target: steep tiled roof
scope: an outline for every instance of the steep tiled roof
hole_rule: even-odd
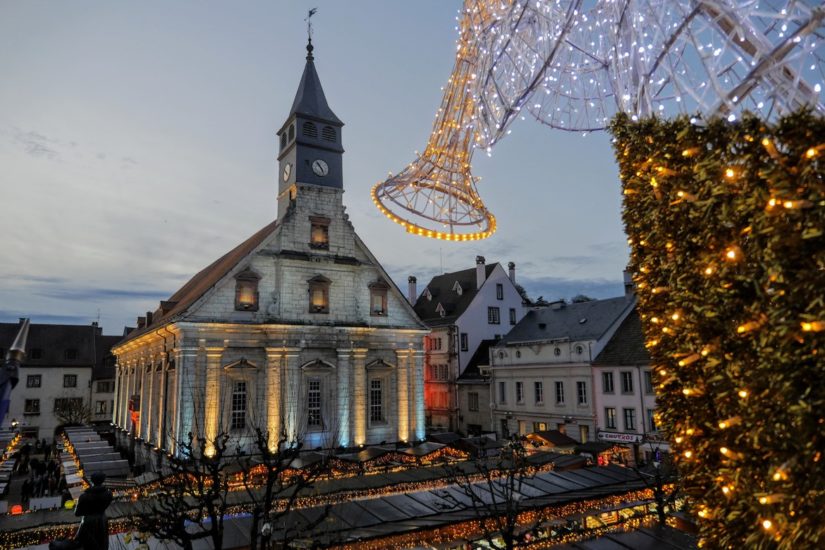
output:
[[[479,370],[479,365],[489,365],[489,349],[498,340],[490,339],[486,339],[481,341],[476,351],[470,359],[465,369],[457,379],[457,381],[476,381],[486,379],[481,374]]]
[[[163,314],[156,315],[147,327],[130,332],[121,342],[125,342],[161,326],[167,323],[185,311],[196,301],[223,278],[229,271],[263,242],[276,228],[278,224],[276,219],[226,254],[202,270],[193,277],[168,299],[171,304],[171,308]]]
[[[438,275],[432,279],[426,288],[430,293],[433,299],[428,299],[423,291],[418,298],[414,307],[415,311],[427,326],[440,326],[452,324],[457,318],[461,316],[473,300],[478,291],[477,285],[476,268]],[[498,263],[494,263],[485,266],[485,280],[489,278]],[[446,310],[443,317],[436,310],[439,303]],[[463,290],[460,295],[454,290],[454,286],[457,281]]]
[[[635,303],[632,299],[623,296],[608,299],[551,306],[529,312],[502,340],[501,344],[559,339],[568,339],[572,341],[596,339],[600,338],[628,307]]]
[[[624,320],[605,347],[595,360],[593,364],[604,365],[630,365],[649,364],[650,358],[644,344],[645,340],[642,329],[641,322],[637,311],[635,308]]]

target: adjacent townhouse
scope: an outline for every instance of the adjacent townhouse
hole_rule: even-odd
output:
[[[597,439],[617,446],[622,452],[625,462],[633,464],[641,460],[648,461],[660,459],[663,453],[669,452],[669,446],[660,433],[655,419],[656,399],[649,355],[644,345],[645,341],[638,312],[635,308],[623,321],[593,363],[593,370],[595,385],[595,406],[598,428]]]
[[[548,307],[531,311],[497,344],[491,348],[490,363],[492,403],[492,422],[499,436],[506,437],[514,433],[523,435],[546,430],[558,430],[581,442],[594,441],[598,420],[594,393],[593,360],[600,354],[624,320],[634,308],[636,298],[629,290],[625,296],[615,298],[571,303],[560,301],[551,303]]]
[[[523,318],[527,310],[527,303],[515,283],[515,263],[509,262],[507,272],[499,263],[487,264],[484,257],[478,255],[475,268],[438,275],[429,282],[421,293],[417,294],[415,277],[409,277],[409,299],[418,315],[431,331],[426,340],[425,353],[425,406],[427,427],[431,430],[466,431],[468,422],[459,420],[460,403],[457,381],[464,372],[483,341],[500,339]],[[478,409],[490,406],[479,401]],[[468,412],[471,404],[467,402]]]

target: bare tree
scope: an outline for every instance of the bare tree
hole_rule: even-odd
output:
[[[515,436],[508,441],[496,458],[487,456],[486,438],[480,438],[481,445],[477,456],[474,460],[445,466],[449,478],[467,499],[469,506],[480,525],[482,537],[490,547],[499,550],[508,550],[528,546],[534,530],[548,518],[538,512],[526,525],[523,515],[527,508],[524,502],[525,495],[521,488],[536,475],[536,468],[528,459],[528,454],[521,437]],[[447,493],[444,497],[456,499]],[[455,500],[456,508],[462,504]]]
[[[71,397],[56,398],[54,413],[60,424],[67,426],[87,424],[90,420],[92,415],[90,407],[84,403],[83,398]]]
[[[190,432],[186,440],[178,443],[178,454],[169,458],[170,475],[162,479],[157,491],[153,496],[141,501],[135,519],[136,531],[148,533],[160,540],[171,540],[186,550],[192,550],[194,540],[210,538],[214,549],[222,550],[224,518],[228,508],[229,483],[226,471],[227,443],[230,436],[220,433],[212,443],[203,439],[195,440]]]
[[[271,441],[269,432],[255,427],[253,433],[254,453],[240,462],[242,467],[240,474],[248,499],[252,507],[252,520],[250,534],[250,546],[252,550],[269,548],[276,540],[281,548],[289,548],[292,541],[303,536],[324,520],[328,512],[328,508],[308,522],[302,523],[293,521],[290,525],[281,524],[281,530],[275,527],[293,508],[299,496],[304,495],[313,488],[313,483],[330,472],[329,454],[314,453],[309,459],[306,452],[302,457],[303,442],[289,442],[286,435],[282,433],[275,444]]]

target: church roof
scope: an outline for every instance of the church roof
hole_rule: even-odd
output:
[[[308,53],[305,67],[288,119],[297,114],[320,119],[342,126],[343,122],[337,117],[328,105],[322,86],[314,65],[314,58],[312,54],[313,47],[310,41],[307,47]]]
[[[123,340],[124,342],[146,333],[167,323],[186,310],[224,277],[227,273],[256,248],[275,230],[278,224],[277,219],[261,229],[243,242],[195,275],[166,301],[172,307],[167,311],[158,310],[158,314],[153,317],[152,323],[145,327],[129,333]]]
[[[435,276],[426,287],[432,299],[427,298],[425,291],[418,298],[414,307],[415,311],[428,326],[442,326],[451,324],[462,315],[472,302],[478,292],[476,267]],[[485,265],[485,281],[489,278],[498,263]],[[444,308],[445,314],[443,318],[437,309],[439,304]],[[460,295],[454,288],[457,282],[461,287]]]

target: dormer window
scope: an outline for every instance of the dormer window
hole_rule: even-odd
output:
[[[302,124],[302,134],[307,137],[313,138],[317,138],[318,132],[316,125],[312,122],[307,121]]]
[[[326,141],[335,142],[336,140],[336,132],[334,128],[330,126],[325,126],[322,128],[321,135],[322,139]]]
[[[330,219],[324,217],[310,216],[311,229],[310,232],[310,248],[316,249],[329,250],[329,231]]]
[[[374,282],[369,285],[370,295],[370,316],[383,316],[387,315],[387,292],[390,286],[384,281],[380,279],[378,281]]]
[[[423,293],[425,297],[428,301],[431,301],[432,299],[432,295],[428,288],[425,288],[424,293]]]
[[[248,267],[235,276],[236,283],[235,300],[235,310],[242,311],[257,311],[259,307],[259,301],[258,284],[261,277]]]
[[[329,313],[329,288],[331,281],[322,275],[317,275],[308,281],[309,305],[309,313]]]
[[[446,313],[445,309],[444,308],[441,303],[439,303],[436,308],[436,312],[441,316],[439,317],[445,317]]]
[[[453,286],[453,291],[457,293],[460,297],[462,295],[463,291],[462,287],[458,281],[456,281]]]

